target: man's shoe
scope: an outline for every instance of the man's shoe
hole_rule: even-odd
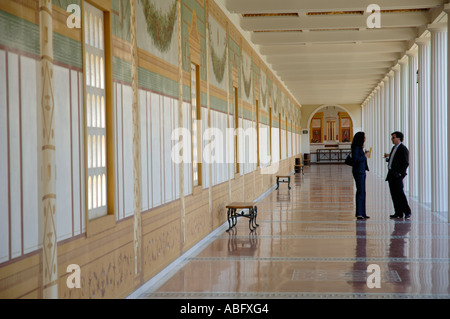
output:
[[[364,216],[364,218],[369,219],[371,217],[369,216]]]
[[[357,218],[356,216],[357,220],[362,220],[366,219],[362,216],[357,216]]]
[[[405,214],[405,219],[410,219],[411,217],[411,213],[406,215]]]
[[[404,217],[395,214],[394,215],[390,215],[390,218],[402,218]]]

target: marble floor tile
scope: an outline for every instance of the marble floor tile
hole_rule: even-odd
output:
[[[203,250],[194,255],[185,257],[184,266],[162,281],[142,293],[138,298],[388,298],[450,298],[450,282],[449,225],[444,216],[431,212],[429,207],[409,198],[412,214],[411,220],[392,220],[393,208],[387,182],[382,178],[369,173],[367,177],[367,213],[371,218],[364,221],[357,221],[354,216],[355,208],[355,189],[350,167],[343,165],[314,165],[305,167],[305,175],[298,174],[293,178],[292,189],[288,190],[287,185],[281,184],[279,190],[274,190],[258,203],[257,230],[249,232],[247,220],[238,220],[236,227],[229,232],[224,231],[212,237]],[[368,271],[369,264],[377,266],[379,287],[370,287],[373,270]]]

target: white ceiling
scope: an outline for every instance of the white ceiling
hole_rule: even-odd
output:
[[[230,15],[248,35],[249,39],[255,48],[301,105],[316,104],[361,104],[371,92],[414,44],[415,39],[426,33],[427,25],[441,19],[446,15],[442,7],[449,0],[216,0]],[[372,12],[367,12],[368,6],[375,3],[381,8],[381,28],[368,28],[367,21]]]

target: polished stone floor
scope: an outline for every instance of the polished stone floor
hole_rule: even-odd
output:
[[[253,233],[249,232],[247,219],[239,219],[236,228],[228,233],[226,224],[209,239],[197,253],[184,257],[177,269],[141,292],[136,298],[372,298],[450,298],[450,286],[449,225],[446,220],[446,214],[432,213],[427,205],[420,204],[413,198],[408,198],[413,213],[411,220],[393,220],[388,217],[393,211],[388,185],[382,178],[369,173],[367,177],[367,213],[371,218],[364,221],[357,221],[354,216],[354,194],[355,190],[350,167],[343,165],[313,165],[305,168],[305,175],[296,174],[291,183],[292,189],[288,191],[287,184],[280,184],[279,190],[273,190],[257,203],[259,227]],[[377,270],[368,272],[369,265],[375,265]],[[379,288],[368,285],[379,281]]]

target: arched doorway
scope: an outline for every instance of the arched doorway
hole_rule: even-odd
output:
[[[308,122],[311,159],[312,162],[339,162],[344,160],[347,152],[350,148],[353,137],[353,120],[350,113],[343,107],[339,105],[323,105],[315,110],[311,115]]]

